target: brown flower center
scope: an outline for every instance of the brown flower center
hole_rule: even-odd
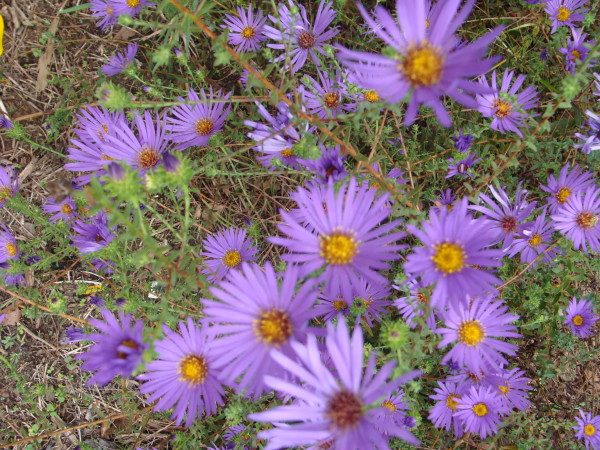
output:
[[[331,91],[333,92],[328,92],[324,94],[323,98],[323,102],[327,108],[332,109],[338,106],[340,102],[340,96],[338,92],[335,92]]]
[[[502,230],[508,233],[516,231],[517,227],[517,220],[513,217],[509,216],[505,216],[501,221],[501,226]]]
[[[304,30],[304,31],[300,32],[297,39],[298,45],[301,48],[306,50],[311,48],[315,45],[316,41],[316,36],[308,31]]]
[[[139,347],[135,341],[131,340],[125,340],[120,343],[121,346],[124,346],[138,351]],[[124,359],[128,356],[126,353],[118,351],[116,356],[120,359]]]
[[[141,150],[138,155],[138,166],[143,169],[146,170],[150,169],[156,166],[159,161],[159,157],[158,153],[154,148],[147,146],[143,146]]]
[[[343,430],[356,427],[363,415],[361,399],[351,392],[345,390],[337,393],[330,399],[326,413],[327,418],[331,421],[334,427]]]
[[[259,341],[263,341],[267,344],[277,347],[287,342],[292,334],[293,329],[293,325],[288,314],[282,310],[278,309],[271,309],[261,314],[259,318],[254,321],[254,331]]]
[[[598,222],[598,216],[595,215],[588,211],[584,211],[577,215],[576,220],[577,225],[581,228],[586,229],[590,229],[596,226]]]

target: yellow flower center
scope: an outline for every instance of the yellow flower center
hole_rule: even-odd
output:
[[[542,243],[542,236],[539,234],[535,233],[529,240],[528,242],[530,246],[535,247],[536,247]]]
[[[588,436],[593,436],[596,432],[596,428],[591,424],[587,424],[584,428],[584,434]]]
[[[333,395],[328,404],[326,412],[326,416],[331,422],[333,426],[339,429],[344,430],[355,427],[363,415],[361,399],[353,393],[348,391],[342,391]]]
[[[143,169],[146,170],[153,168],[159,162],[159,157],[158,153],[155,149],[148,146],[143,146],[141,150],[138,154],[138,166]]]
[[[304,30],[298,35],[298,36],[297,40],[299,47],[306,50],[311,48],[315,45],[316,41],[316,36],[308,31]]]
[[[140,0],[126,0],[127,5],[132,8],[138,6],[140,2]]]
[[[223,258],[223,263],[226,267],[231,268],[229,269],[234,268],[239,265],[242,261],[241,255],[239,251],[235,250],[230,250],[225,253],[225,254]]]
[[[447,397],[446,402],[446,406],[450,409],[454,411],[457,409],[458,402],[454,400],[456,399],[460,399],[462,398],[458,395],[455,394],[451,394]]]
[[[498,388],[501,391],[502,395],[507,395],[509,391],[509,386],[499,385]]]
[[[284,157],[289,157],[293,156],[293,150],[292,148],[288,148],[281,151],[281,155]]]
[[[482,325],[479,321],[475,320],[475,321],[463,321],[459,327],[458,333],[458,337],[459,341],[470,347],[474,347],[479,345],[483,341],[485,337],[485,333],[484,329]]]
[[[348,305],[346,301],[338,299],[333,302],[333,306],[335,310],[339,312],[340,311],[346,310],[348,307]]]
[[[120,345],[136,350],[140,348],[139,347],[135,341],[131,340],[125,340],[120,343]],[[126,359],[127,355],[127,354],[123,352],[117,351],[117,357],[120,359]]]
[[[255,35],[255,29],[252,27],[247,27],[242,30],[241,35],[244,39],[250,39],[254,37]]]
[[[583,325],[584,320],[582,316],[580,315],[576,315],[572,318],[572,322],[575,326],[579,326]]]
[[[565,203],[571,194],[571,190],[570,189],[566,187],[562,187],[555,195],[557,199],[558,202],[562,204]]]
[[[293,326],[288,314],[282,310],[278,309],[272,309],[261,314],[259,319],[254,320],[254,331],[259,341],[263,341],[267,344],[272,345],[276,347],[287,342],[292,334]]]
[[[394,412],[396,411],[396,407],[395,406],[391,401],[387,400],[382,403],[382,407],[384,407],[388,409],[392,412]]]
[[[488,410],[487,406],[483,403],[476,403],[472,408],[472,409],[477,416],[482,417],[488,414]]]
[[[61,212],[65,215],[69,215],[72,213],[72,209],[70,205],[68,203],[64,203],[61,207]]]
[[[495,113],[496,117],[500,118],[504,118],[508,116],[510,113],[512,109],[512,104],[498,99],[494,102],[493,107],[497,108]]]
[[[439,244],[434,247],[434,253],[432,259],[437,269],[447,275],[457,272],[462,270],[465,265],[465,261],[466,255],[461,245],[446,242],[448,243]]]
[[[18,249],[16,245],[10,242],[5,245],[5,247],[6,251],[10,257],[13,257],[17,255],[18,251]]]
[[[368,102],[374,103],[380,101],[380,97],[378,93],[374,90],[369,90],[364,93],[364,99]]]
[[[571,56],[573,60],[580,60],[581,58],[581,54],[578,50],[574,50],[571,52]]]
[[[8,186],[0,186],[0,202],[4,202],[11,198],[13,194],[12,188]]]
[[[569,19],[571,15],[572,12],[568,9],[563,7],[559,7],[558,10],[557,17],[556,15],[557,20],[561,21],[565,21]]]
[[[185,381],[192,385],[197,385],[204,382],[208,372],[208,366],[205,358],[201,356],[193,354],[190,354],[181,359],[179,366],[180,380]]]
[[[596,226],[598,222],[598,217],[590,212],[584,211],[576,216],[576,222],[578,226],[584,229],[590,229]]]
[[[340,265],[350,264],[354,259],[357,252],[358,242],[352,237],[346,234],[338,232],[335,232],[330,235],[319,236],[320,242],[320,256],[324,259],[327,264]]]
[[[338,106],[340,101],[340,96],[338,92],[326,92],[323,97],[323,101],[326,107],[332,109]]]
[[[205,136],[209,135],[213,132],[214,126],[214,122],[209,118],[202,118],[204,119],[199,119],[195,124],[195,130],[197,134],[201,136]]]
[[[398,68],[403,74],[414,88],[426,86],[430,86],[437,83],[441,79],[444,60],[440,54],[439,50],[433,47],[426,39],[419,45],[409,47],[408,51],[403,61],[399,64]]]

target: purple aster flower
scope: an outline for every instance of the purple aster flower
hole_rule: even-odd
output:
[[[547,180],[548,186],[540,186],[540,189],[552,195],[548,199],[549,209],[551,213],[557,212],[559,208],[564,206],[572,195],[581,193],[589,187],[594,185],[594,178],[592,173],[587,171],[582,170],[579,166],[575,165],[569,173],[569,164],[566,164],[561,170],[557,180],[553,175],[549,175]]]
[[[451,189],[447,189],[444,191],[436,191],[436,195],[438,195],[438,198],[430,200],[435,204],[431,207],[431,211],[440,214],[441,209],[445,209],[449,211],[453,209],[454,203],[456,200],[456,196],[453,194]]]
[[[525,372],[517,368],[513,368],[512,370],[503,372],[495,375],[501,380],[499,382],[495,383],[498,390],[498,394],[502,403],[509,409],[515,409],[523,411],[529,408],[532,403],[527,399],[528,395],[527,391],[533,388],[527,384],[531,381],[531,379],[523,376]]]
[[[348,316],[350,313],[350,305],[349,304],[342,295],[332,296],[328,296],[323,294],[319,296],[319,303],[314,306],[317,316],[321,318],[324,322],[328,322],[340,316]]]
[[[333,77],[327,72],[318,70],[318,75],[320,82],[307,75],[304,77],[309,80],[309,84],[303,83],[300,89],[302,96],[302,102],[310,114],[316,114],[320,119],[335,118],[346,112],[351,112],[356,110],[357,105],[353,98],[348,94],[347,86],[343,75],[336,69]]]
[[[336,16],[336,12],[332,8],[332,2],[320,2],[315,18],[314,25],[309,21],[304,5],[296,5],[289,0],[289,7],[284,4],[280,4],[278,12],[279,18],[270,15],[269,18],[275,27],[265,25],[265,35],[269,38],[279,42],[266,45],[272,49],[285,50],[283,54],[276,58],[273,62],[286,61],[289,57],[292,71],[296,72],[303,67],[309,55],[316,66],[320,66],[320,62],[315,51],[326,56],[323,46],[327,41],[339,33],[339,29],[335,27],[327,31],[326,30]],[[292,15],[291,9],[299,9],[300,14]],[[277,28],[280,24],[281,30]]]
[[[549,0],[524,0],[525,2],[525,3],[533,5],[543,3],[545,3]]]
[[[529,225],[518,233],[513,242],[513,245],[508,254],[511,258],[521,252],[521,262],[526,263],[531,263],[537,256],[545,251],[548,247],[552,238],[553,232],[553,228],[552,223],[546,220],[546,212],[545,208],[532,225]],[[555,257],[563,253],[563,250],[555,247],[545,253],[541,262],[551,264]],[[540,262],[537,260],[534,267]]]
[[[114,10],[116,15],[126,14],[134,17],[140,12],[143,6],[155,6],[155,3],[148,2],[147,0],[108,0],[110,4]]]
[[[96,26],[104,31],[118,23],[118,15],[116,14],[112,5],[112,0],[90,0],[90,9],[92,13],[92,17],[100,19],[96,24]]]
[[[137,53],[139,46],[138,44],[129,44],[124,52],[113,55],[109,57],[109,61],[102,66],[102,73],[108,76],[113,76],[121,73],[126,70],[129,65],[133,62]]]
[[[361,327],[356,327],[351,337],[344,321],[340,321],[335,328],[330,322],[327,327],[326,348],[335,373],[323,362],[322,351],[314,335],[309,335],[306,345],[295,342],[292,346],[295,359],[275,349],[271,355],[277,363],[301,380],[301,384],[294,384],[283,379],[270,376],[265,377],[265,383],[271,388],[298,400],[290,404],[276,407],[267,411],[249,415],[250,419],[262,422],[273,422],[280,425],[275,428],[259,433],[259,438],[270,439],[267,448],[273,449],[329,443],[334,449],[369,448],[386,448],[390,436],[398,437],[415,445],[420,442],[405,428],[394,423],[379,420],[385,407],[381,405],[381,398],[397,389],[403,383],[419,375],[420,371],[413,371],[386,383],[396,363],[391,360],[375,373],[375,353],[371,355],[363,372],[363,337]],[[284,426],[281,422],[293,422]]]
[[[146,171],[155,169],[159,163],[163,154],[167,151],[168,145],[168,139],[165,133],[166,127],[163,120],[156,116],[154,119],[150,112],[146,110],[143,117],[136,113],[133,120],[135,126],[136,134],[131,130],[129,126],[117,128],[115,137],[109,134],[105,136],[106,142],[103,149],[107,156],[111,158],[126,162],[129,166],[138,170],[142,176]]]
[[[464,153],[468,151],[473,143],[474,139],[474,136],[470,134],[463,135],[461,128],[458,134],[452,136],[454,141],[456,150],[461,153]]]
[[[298,204],[300,213],[292,214],[280,210],[284,222],[277,227],[288,237],[271,237],[268,241],[287,248],[289,252],[281,257],[288,262],[300,265],[302,277],[324,267],[321,279],[326,281],[326,294],[330,296],[341,294],[346,298],[352,298],[352,287],[359,286],[360,277],[371,283],[378,284],[386,283],[386,278],[376,271],[389,268],[389,262],[400,258],[396,252],[407,247],[395,244],[406,235],[402,232],[396,231],[402,220],[395,220],[382,224],[389,217],[391,209],[383,207],[390,197],[387,192],[376,198],[376,191],[363,184],[358,187],[356,179],[352,178],[349,182],[342,185],[337,192],[333,183],[329,182],[324,197],[319,194],[319,188],[312,187],[308,190],[300,188],[294,197]],[[310,225],[302,225],[302,217],[310,221]]]
[[[212,235],[207,236],[203,241],[203,246],[204,250],[201,254],[204,258],[202,271],[210,282],[216,282],[225,279],[230,271],[234,269],[238,270],[241,263],[256,261],[256,254],[258,250],[253,244],[252,240],[246,237],[246,229],[231,228],[222,230]]]
[[[86,333],[82,329],[74,327],[65,327],[65,336],[61,343],[65,344],[79,342],[88,339]]]
[[[0,114],[0,130],[5,129],[10,130],[14,128],[13,122],[5,115],[4,114]]]
[[[578,440],[583,440],[585,445],[586,449],[592,448],[594,450],[600,448],[600,416],[592,416],[592,414],[579,410],[580,416],[575,418],[578,425],[572,428],[577,431],[576,436]]]
[[[516,233],[523,232],[527,226],[524,222],[531,214],[536,205],[536,201],[529,203],[527,201],[528,191],[521,189],[521,183],[516,190],[514,205],[511,201],[503,188],[497,190],[490,186],[490,190],[497,203],[485,194],[480,194],[480,199],[485,202],[486,206],[474,205],[468,208],[479,212],[491,219],[492,227],[498,233],[498,241],[503,240],[502,247],[503,251],[507,251],[511,246]]]
[[[514,132],[521,137],[523,136],[520,128],[528,126],[524,121],[531,117],[536,117],[538,114],[530,115],[525,111],[534,108],[538,105],[538,94],[534,86],[529,86],[518,93],[524,82],[526,75],[518,75],[511,87],[514,72],[506,69],[499,90],[497,84],[497,79],[496,70],[492,74],[492,81],[491,86],[493,93],[477,95],[478,110],[485,117],[493,117],[490,127],[504,134],[508,131]],[[482,86],[489,87],[487,77],[483,76],[478,79]]]
[[[540,51],[540,61],[542,61],[544,62],[548,60],[547,49],[546,50],[545,48]]]
[[[456,416],[465,424],[465,431],[478,434],[482,439],[497,434],[502,415],[508,414],[509,410],[501,401],[499,396],[489,387],[478,387],[480,388],[471,387],[470,391],[462,396],[458,402]]]
[[[430,396],[431,400],[436,400],[436,403],[430,411],[428,417],[435,427],[444,429],[449,432],[452,429],[456,438],[461,437],[464,433],[464,423],[461,417],[456,415],[458,403],[467,390],[463,385],[447,381],[438,381],[438,388],[434,388],[435,394]]]
[[[79,234],[70,236],[73,241],[72,246],[77,247],[80,254],[85,254],[95,252],[100,250],[110,243],[115,237],[112,230],[109,227],[109,221],[104,211],[100,211],[96,216],[91,219],[91,223],[87,223],[80,219],[73,224],[73,231]]]
[[[599,222],[600,214],[600,189],[590,185],[584,193],[570,196],[566,204],[561,207],[551,218],[555,224],[555,228],[573,242],[575,250],[581,249],[586,253],[588,252],[586,244],[595,252],[600,252],[600,226]]]
[[[481,269],[487,267],[497,267],[501,266],[502,250],[488,249],[497,239],[497,232],[492,229],[490,221],[483,218],[473,219],[467,210],[468,202],[467,197],[457,202],[451,212],[444,208],[437,213],[430,211],[429,221],[422,222],[423,232],[412,225],[407,225],[408,230],[426,246],[416,248],[412,254],[407,257],[407,261],[404,265],[405,272],[420,277],[426,286],[437,282],[431,298],[430,306],[442,309],[449,304],[464,303],[466,295],[477,296],[494,289],[494,285],[500,284],[501,280],[488,271]]]
[[[0,269],[8,269],[2,273],[4,284],[10,286],[26,286],[27,282],[25,277],[22,273],[14,272],[8,272],[14,269],[9,261],[4,263],[0,263]]]
[[[0,325],[2,325],[2,323],[4,320],[6,316],[6,313],[2,314],[0,314]]]
[[[8,260],[14,260],[19,259],[20,253],[15,236],[10,232],[6,225],[0,223],[3,229],[3,231],[0,230],[0,263],[4,263]]]
[[[418,324],[415,317],[424,317],[427,313],[426,325],[434,332],[436,328],[436,319],[434,313],[429,307],[429,293],[426,286],[420,280],[410,279],[399,285],[394,287],[397,291],[402,291],[404,286],[408,287],[409,292],[408,296],[398,298],[394,301],[394,305],[398,309],[400,314],[410,328],[414,329]]]
[[[473,43],[456,48],[458,41],[455,32],[468,16],[475,2],[470,0],[461,8],[458,0],[435,6],[437,12],[431,15],[428,25],[426,18],[429,2],[422,0],[411,0],[406,2],[397,2],[397,22],[383,6],[376,6],[374,20],[363,6],[358,4],[361,14],[376,35],[399,53],[396,58],[366,52],[352,51],[338,45],[338,59],[353,72],[361,74],[361,88],[375,89],[386,102],[395,103],[403,100],[407,94],[411,95],[404,121],[407,126],[415,120],[419,105],[423,104],[432,108],[442,125],[450,127],[451,119],[439,97],[447,95],[468,108],[477,108],[473,94],[490,93],[490,89],[471,80],[492,68],[497,58],[484,59],[489,44],[500,34],[502,27],[498,27]]]
[[[409,409],[408,405],[404,400],[404,392],[401,388],[398,393],[393,393],[386,396],[381,404],[382,408],[379,420],[386,424],[390,424],[402,427],[406,427],[405,423],[406,413]],[[385,427],[381,427],[380,430],[386,435]]]
[[[323,144],[319,144],[321,151],[321,157],[315,160],[304,160],[305,166],[310,170],[316,172],[315,180],[323,184],[327,184],[331,178],[334,184],[344,179],[348,174],[344,167],[344,162],[348,155],[340,155],[340,146],[330,147],[326,148]]]
[[[457,161],[453,158],[448,159],[448,163],[453,163],[448,166],[448,174],[445,178],[450,178],[457,175],[473,178],[473,174],[469,173],[468,171],[476,162],[481,161],[481,158],[476,158],[477,155],[474,153],[469,153],[466,158]]]
[[[295,153],[295,146],[305,134],[314,132],[315,128],[306,123],[297,127],[294,122],[295,120],[293,115],[286,103],[280,102],[277,106],[277,112],[276,116],[271,115],[262,104],[256,102],[259,114],[269,123],[267,124],[247,120],[243,121],[245,125],[254,129],[246,135],[258,144],[252,148],[263,155],[257,158],[262,166],[268,167],[272,170],[276,169],[270,160],[277,157],[282,164],[293,169],[299,169],[304,165],[304,160],[300,159]]]
[[[559,52],[565,55],[566,60],[565,65],[565,70],[568,70],[571,74],[575,73],[577,62],[582,62],[587,59],[591,48],[595,46],[596,42],[595,40],[586,41],[587,34],[580,29],[572,28],[573,40],[567,40],[566,47],[559,49]],[[590,65],[594,65],[597,61],[590,61]]]
[[[96,306],[101,307],[105,306],[105,302],[103,298],[98,296],[90,296],[88,299],[88,304]]]
[[[53,198],[46,198],[42,207],[43,212],[47,214],[54,214],[49,219],[51,223],[55,223],[61,220],[68,222],[78,218],[77,211],[77,206],[71,195],[58,202]]]
[[[577,9],[587,2],[587,0],[549,0],[546,4],[545,11],[553,21],[551,33],[555,33],[559,26],[564,26],[575,27],[575,22],[579,22],[585,19],[584,13],[590,10],[588,9]]]
[[[257,399],[266,389],[262,377],[267,374],[282,376],[285,372],[270,356],[271,350],[276,348],[286,354],[292,354],[290,343],[292,339],[303,340],[308,330],[308,321],[316,315],[312,307],[316,297],[313,283],[309,281],[303,283],[297,293],[295,291],[299,276],[297,267],[290,266],[278,277],[270,263],[266,263],[263,271],[258,265],[243,263],[240,271],[234,271],[229,274],[227,280],[209,290],[218,301],[205,300],[204,314],[214,325],[210,328],[219,338],[211,345],[219,355],[215,361],[219,366],[223,365],[222,378],[235,387],[238,392],[246,390]]]
[[[438,347],[443,347],[451,343],[457,342],[452,350],[444,356],[443,361],[452,360],[465,365],[470,371],[477,372],[487,366],[499,368],[508,363],[501,353],[514,355],[517,346],[495,338],[517,338],[522,336],[515,332],[516,326],[507,324],[514,321],[519,317],[506,312],[508,308],[499,300],[494,299],[491,295],[482,297],[472,298],[468,307],[450,308],[444,313],[445,327],[438,328],[435,332],[444,335]]]
[[[167,128],[171,133],[168,137],[174,142],[178,144],[177,150],[184,150],[190,147],[197,146],[207,146],[211,136],[221,131],[227,117],[231,110],[231,106],[225,107],[231,94],[228,94],[223,97],[221,91],[217,91],[215,95],[211,87],[208,95],[201,89],[199,97],[193,89],[188,90],[188,95],[189,102],[194,102],[194,104],[186,104],[188,101],[181,97],[176,97],[183,104],[173,108],[172,113],[175,117],[168,117],[167,119],[170,123]]]
[[[237,7],[238,16],[231,14],[227,14],[224,19],[225,25],[220,26],[225,29],[229,28],[228,44],[237,46],[236,50],[238,53],[255,52],[260,49],[259,43],[267,39],[264,33],[264,26],[267,19],[260,10],[254,10],[250,2],[247,11],[241,7]]]
[[[389,299],[391,292],[387,281],[383,284],[379,283],[377,284],[369,283],[363,279],[359,279],[359,283],[354,288],[354,297],[352,309],[356,311],[358,322],[363,316],[369,328],[373,328],[373,321],[381,322],[382,316],[388,314],[386,307],[390,306],[391,302]]]
[[[590,337],[595,335],[593,328],[595,323],[599,318],[594,312],[594,308],[591,301],[582,299],[578,301],[575,296],[565,311],[566,315],[565,321],[563,323],[568,324],[571,329],[573,335],[582,339]]]
[[[235,438],[237,436],[245,430],[246,428],[243,424],[239,424],[237,425],[228,427],[228,429],[223,433],[223,437],[226,442],[232,442]]]
[[[154,349],[159,356],[147,365],[147,373],[139,375],[138,379],[145,381],[140,387],[140,393],[149,394],[148,402],[158,401],[154,409],[160,412],[174,407],[172,418],[178,424],[182,423],[185,417],[185,426],[189,428],[197,417],[212,415],[218,406],[223,404],[224,391],[220,381],[218,367],[215,362],[218,353],[214,349],[211,334],[207,332],[207,324],[197,326],[189,316],[186,322],[179,322],[179,334],[163,325],[165,338],[154,343]]]
[[[105,308],[100,308],[104,321],[96,319],[89,319],[89,323],[100,331],[96,333],[89,334],[84,338],[95,343],[84,353],[75,357],[84,361],[81,368],[89,372],[97,371],[85,384],[89,386],[95,383],[102,387],[119,375],[126,377],[130,376],[135,369],[142,361],[142,353],[150,346],[142,342],[143,326],[142,320],[132,321],[132,315],[120,311],[118,321],[116,316]]]
[[[574,145],[575,148],[580,148],[583,154],[589,154],[593,151],[600,150],[600,117],[596,114],[589,110],[586,110],[585,113],[588,118],[585,125],[588,127],[587,134],[575,133],[575,137],[580,141]]]
[[[9,167],[4,167],[0,166],[0,208],[2,208],[7,201],[11,198],[15,196],[18,191],[18,178],[17,174],[15,170]]]

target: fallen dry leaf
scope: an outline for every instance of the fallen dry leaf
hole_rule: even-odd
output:
[[[39,59],[38,62],[38,75],[36,85],[35,87],[36,93],[42,92],[47,86],[48,82],[47,78],[49,73],[54,51],[54,40],[49,38],[45,51]],[[52,22],[48,31],[53,35],[57,32],[60,16],[57,16]],[[63,9],[68,0],[64,0],[59,10]]]

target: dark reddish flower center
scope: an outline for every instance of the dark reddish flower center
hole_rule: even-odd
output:
[[[501,221],[501,228],[507,233],[516,231],[517,227],[517,220],[513,217],[509,216],[505,216]]]
[[[340,96],[338,92],[326,92],[323,97],[323,101],[326,107],[332,109],[338,106],[340,101]]]
[[[272,309],[262,313],[258,319],[254,320],[254,330],[255,334],[259,340],[276,347],[287,342],[292,334],[293,329],[293,325],[288,314],[284,311],[279,309]]]
[[[143,146],[141,150],[138,155],[138,166],[144,170],[148,170],[152,168],[157,164],[159,160],[159,156],[157,151],[153,148],[148,146]]]
[[[208,366],[205,358],[201,356],[193,354],[190,354],[181,359],[179,366],[180,379],[194,385],[196,385],[204,382],[208,372]]]
[[[596,226],[598,222],[598,217],[590,212],[584,211],[577,215],[576,220],[577,225],[581,228],[586,229],[590,229]]]
[[[120,346],[124,346],[138,351],[139,347],[138,345],[135,341],[128,339],[129,340],[125,340],[120,343]],[[122,352],[118,351],[116,356],[120,359],[124,359],[129,355],[126,353]]]
[[[297,40],[299,47],[306,50],[311,48],[315,45],[316,41],[316,36],[308,31],[305,30],[299,33]]]
[[[327,407],[326,416],[336,428],[343,430],[355,427],[359,422],[363,415],[362,406],[362,402],[358,396],[351,392],[345,390],[335,394],[330,400]]]

